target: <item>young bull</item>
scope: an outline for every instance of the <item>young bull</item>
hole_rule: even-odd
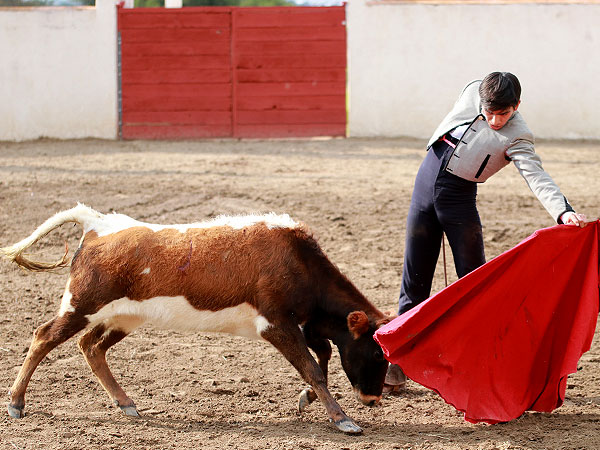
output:
[[[114,378],[106,362],[107,350],[145,322],[170,329],[219,332],[264,339],[276,347],[311,386],[301,393],[298,405],[300,412],[318,397],[338,429],[347,433],[363,432],[343,411],[327,389],[327,368],[331,353],[330,340],[338,347],[343,367],[359,400],[366,405],[373,405],[380,401],[387,363],[373,338],[374,330],[390,320],[365,298],[349,280],[331,263],[305,228],[286,216],[220,217],[210,222],[185,225],[158,225],[140,222],[120,214],[105,215],[81,204],[50,218],[26,239],[1,251],[10,259],[28,270],[45,271],[69,265],[67,253],[56,263],[35,262],[22,253],[53,230],[70,221],[83,225],[83,236],[71,262],[70,274],[57,316],[36,329],[28,354],[10,392],[9,415],[15,418],[23,417],[26,388],[35,369],[48,352],[80,331],[86,330],[78,344],[89,366],[111,398],[127,415],[138,416],[136,406]],[[309,348],[316,353],[318,364],[312,356]]]

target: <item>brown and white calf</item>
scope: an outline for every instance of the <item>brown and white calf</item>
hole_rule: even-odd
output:
[[[373,337],[374,331],[389,319],[364,297],[357,289],[329,260],[304,226],[283,215],[220,217],[208,222],[185,225],[159,225],[140,222],[121,214],[103,214],[80,204],[50,218],[26,239],[0,251],[25,269],[44,271],[69,265],[66,252],[60,261],[53,263],[37,262],[23,255],[23,251],[66,222],[82,224],[83,236],[71,262],[70,274],[57,316],[37,329],[23,365],[11,389],[8,413],[17,419],[24,415],[25,391],[35,369],[48,352],[80,331],[86,330],[79,341],[79,346],[89,366],[111,398],[128,415],[138,416],[135,405],[114,378],[106,362],[106,351],[143,323],[179,330],[224,332],[268,341],[281,352],[311,386],[300,393],[299,406],[300,411],[317,398],[325,405],[330,418],[341,432],[358,433],[362,431],[342,410],[327,389],[327,368],[331,353],[330,340],[338,347],[343,367],[359,400],[370,406],[380,401],[387,363]],[[315,352],[318,362],[311,355],[309,348]]]

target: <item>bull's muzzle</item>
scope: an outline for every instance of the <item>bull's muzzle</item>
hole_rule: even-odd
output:
[[[356,399],[364,405],[371,407],[376,406],[380,401],[382,397],[382,395],[377,396],[373,395],[368,395],[361,392],[359,388],[353,387],[353,389]]]

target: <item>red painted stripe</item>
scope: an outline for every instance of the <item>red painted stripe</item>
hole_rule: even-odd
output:
[[[127,125],[148,125],[152,124],[183,125],[197,124],[202,125],[231,125],[231,115],[230,111],[216,111],[212,110],[210,111],[143,111],[139,112],[133,111],[126,111],[123,115],[123,123]]]
[[[195,55],[199,56],[208,55],[225,55],[229,56],[230,44],[227,40],[221,40],[219,41],[205,42],[201,41],[197,42],[154,43],[128,42],[123,43],[121,52],[123,56],[164,56],[181,55],[186,56]]]
[[[255,124],[257,125],[288,124],[345,124],[346,118],[346,112],[343,108],[336,110],[311,110],[289,111],[276,110],[264,111],[238,111],[238,124],[243,125]]]
[[[314,41],[303,41],[289,42],[285,41],[277,42],[269,42],[256,41],[252,42],[236,42],[235,47],[236,51],[248,55],[295,55],[307,55],[311,57],[324,54],[336,54],[345,55],[345,44],[341,41],[324,41],[320,42]]]
[[[229,96],[230,92],[229,83],[191,83],[189,84],[160,84],[132,85],[128,86],[128,93],[133,96],[140,97],[152,97],[158,95],[174,96],[196,98],[202,97]]]
[[[330,55],[279,55],[275,56],[245,55],[240,55],[235,59],[235,64],[238,69],[280,68],[328,68],[335,67],[346,68],[346,54],[332,54]]]
[[[298,82],[309,80],[313,82],[323,82],[327,81],[346,82],[346,70],[343,68],[321,69],[308,69],[298,68],[296,69],[241,69],[237,71],[237,77],[240,82],[279,82],[283,81]]]
[[[172,69],[174,70],[139,70],[141,71],[130,70],[122,72],[122,82],[124,85],[131,84],[153,84],[168,83],[172,84],[209,83],[231,83],[231,70],[227,69],[204,69],[182,70]]]
[[[273,8],[250,8],[246,9],[242,8],[233,10],[237,17],[237,26],[241,28],[248,27],[271,27],[275,26],[284,27],[296,26],[311,27],[330,27],[342,25],[345,20],[345,15],[343,7],[336,7],[332,8],[320,7],[301,9],[303,8],[288,8],[277,10]]]
[[[212,12],[209,10],[201,12],[191,12],[187,10],[177,11],[169,11],[161,10],[150,12],[139,10],[132,10],[120,15],[121,19],[120,30],[136,28],[197,28],[228,27],[230,22],[229,16],[229,12]]]
[[[346,128],[345,124],[322,124],[300,125],[281,124],[277,125],[238,125],[238,136],[250,138],[272,138],[295,137],[330,136],[345,136]]]
[[[326,95],[337,94],[344,95],[346,87],[345,83],[337,82],[294,82],[284,83],[275,82],[271,83],[240,83],[238,87],[238,94],[240,98],[250,96],[283,96],[314,95]]]
[[[126,97],[124,91],[123,106],[123,114],[129,111],[216,111],[231,111],[231,99],[229,96],[225,97],[208,97],[204,96],[193,98],[186,96],[159,95],[145,97],[137,96]]]
[[[121,39],[129,43],[138,42],[144,43],[151,42],[155,43],[170,42],[176,43],[187,42],[196,42],[201,41],[208,42],[221,41],[228,42],[230,38],[230,30],[227,26],[222,28],[198,29],[167,28],[163,29],[159,28],[137,29],[121,30]]]
[[[186,139],[207,138],[228,137],[232,136],[232,131],[231,126],[217,126],[213,125],[207,126],[196,125],[182,126],[130,126],[124,125],[122,131],[123,139]]]
[[[324,95],[320,96],[298,96],[264,97],[247,97],[238,99],[237,106],[239,110],[276,110],[316,110],[320,109],[345,108],[345,95]]]
[[[167,69],[171,70],[180,69],[186,70],[191,69],[213,69],[230,68],[230,60],[228,55],[217,56],[213,55],[205,55],[200,57],[194,56],[162,56],[148,57],[140,56],[124,58],[122,62],[122,71],[135,70],[156,70]]]
[[[339,25],[334,27],[319,27],[310,30],[310,33],[307,32],[306,27],[295,27],[295,26],[283,28],[277,27],[253,28],[244,28],[237,30],[236,38],[237,42],[258,41],[310,41],[314,40],[319,41],[346,41],[346,26]]]

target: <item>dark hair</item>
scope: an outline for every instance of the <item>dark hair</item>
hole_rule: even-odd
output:
[[[481,99],[482,107],[489,111],[496,111],[505,109],[511,107],[517,107],[520,100],[521,88],[519,81],[516,76],[508,72],[493,72],[486,76],[483,80],[479,88],[479,94]]]

